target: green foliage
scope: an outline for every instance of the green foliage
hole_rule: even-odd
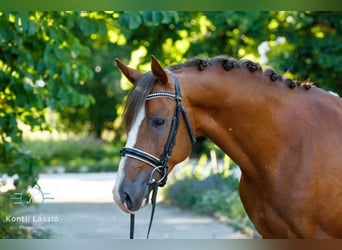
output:
[[[253,227],[244,210],[237,190],[238,188],[238,181],[234,176],[224,177],[220,174],[213,174],[202,180],[192,177],[188,177],[178,180],[167,187],[165,193],[164,193],[166,201],[172,204],[185,208],[190,209],[196,212],[213,216],[219,216],[217,215],[228,217],[230,221],[234,221],[234,225],[239,225],[239,227],[248,227],[253,228]]]
[[[19,182],[23,182],[23,185],[34,185],[37,179],[36,162],[21,146],[22,138],[22,132],[18,126],[18,120],[30,126],[33,130],[50,128],[43,117],[47,108],[61,111],[67,106],[86,107],[93,103],[93,98],[88,94],[81,94],[74,90],[86,82],[86,80],[92,77],[92,72],[83,64],[84,60],[90,56],[90,50],[85,46],[81,44],[80,40],[71,33],[69,28],[74,25],[73,19],[76,15],[72,13],[59,15],[55,13],[39,12],[9,12],[0,14],[0,55],[0,126],[0,172],[10,174],[19,173]],[[56,23],[57,16],[60,20]]]
[[[11,175],[17,174],[18,178],[15,184],[18,189],[28,186],[34,186],[37,182],[39,170],[38,160],[32,156],[22,145],[22,131],[17,124],[22,123],[30,126],[32,130],[48,130],[49,126],[45,119],[45,113],[48,108],[61,113],[68,106],[81,107],[88,107],[94,100],[90,94],[83,94],[76,90],[92,77],[92,72],[84,63],[90,56],[90,50],[69,30],[74,24],[74,20],[79,14],[75,13],[37,12],[0,12],[0,173]]]
[[[131,31],[142,27],[155,27],[164,24],[177,23],[179,19],[179,14],[175,11],[141,11],[137,12],[131,11],[126,11],[121,14],[119,20],[118,18],[118,23],[122,28],[127,27],[126,31],[128,35],[130,34],[134,34],[135,33]]]
[[[342,95],[342,60],[340,56],[342,49],[341,39],[342,29],[342,12],[280,12],[278,13],[273,13],[272,25],[270,29],[275,32],[270,38],[269,42],[270,46],[270,51],[266,54],[269,58],[269,63],[276,66],[284,71],[288,71],[301,80],[309,80],[326,89],[334,91]],[[285,38],[284,44],[275,42],[280,36]]]
[[[182,163],[182,166],[177,167],[169,179],[168,184],[163,190],[163,194],[165,202],[195,211],[195,212],[221,218],[223,217],[228,221],[230,225],[238,227],[239,231],[247,228],[252,229],[254,228],[245,212],[238,193],[239,179],[233,174],[236,170],[237,166],[226,156],[217,159],[216,150],[210,150],[211,161],[206,155],[202,155],[197,161],[193,159],[188,162]]]

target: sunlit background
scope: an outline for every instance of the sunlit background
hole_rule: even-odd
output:
[[[341,12],[262,11],[236,12],[232,11],[216,12],[188,12],[172,11],[44,12],[35,11],[31,12],[0,12],[0,217],[4,218],[18,209],[9,199],[14,193],[39,184],[44,189],[55,183],[56,199],[46,202],[111,202],[111,190],[119,160],[119,152],[126,139],[122,117],[125,99],[131,87],[130,83],[122,77],[115,65],[115,57],[127,64],[142,71],[149,71],[151,54],[156,56],[164,66],[179,63],[198,55],[208,57],[223,55],[250,59],[272,67],[281,74],[303,81],[312,81],[322,88],[342,94],[342,65],[341,52],[342,16]],[[213,217],[233,226],[236,230],[254,237],[255,232],[241,205],[237,189],[239,177],[238,167],[214,145],[206,139],[200,137],[190,158],[175,169],[167,186],[159,197],[163,204],[176,206]],[[0,223],[0,238],[54,237],[49,233],[20,230],[12,223]],[[67,192],[71,188],[84,191],[86,186],[89,190],[76,198]],[[61,179],[68,185],[62,188]],[[74,177],[74,182],[70,182],[70,176]]]

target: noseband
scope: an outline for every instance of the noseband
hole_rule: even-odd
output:
[[[186,125],[191,142],[193,145],[196,141],[196,139],[191,126],[190,121],[182,103],[181,92],[178,79],[171,71],[167,70],[167,72],[171,75],[174,82],[175,88],[175,94],[167,92],[154,92],[148,95],[145,100],[147,101],[152,99],[161,98],[168,98],[176,100],[176,106],[175,111],[173,115],[170,129],[169,133],[168,138],[164,147],[164,151],[159,158],[139,149],[130,147],[126,147],[121,150],[120,155],[122,157],[126,156],[143,162],[149,165],[153,168],[149,182],[149,184],[152,188],[153,192],[151,200],[152,205],[152,209],[149,227],[147,237],[148,239],[153,218],[155,207],[158,186],[162,187],[166,184],[168,172],[168,167],[167,165],[172,153],[176,140],[177,132],[179,127],[181,114],[182,114]],[[130,238],[133,239],[134,233],[134,214],[131,214],[131,223]],[[161,177],[158,181],[155,177],[154,177],[156,171],[160,173]]]

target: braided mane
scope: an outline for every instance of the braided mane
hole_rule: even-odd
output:
[[[239,60],[232,57],[221,56],[211,58],[199,57],[195,57],[176,65],[172,65],[166,68],[172,71],[178,70],[183,68],[194,67],[201,71],[205,71],[209,66],[220,64],[224,70],[229,71],[235,68],[245,69],[252,73],[260,73],[271,79],[274,82],[278,81],[282,82],[292,89],[299,87],[304,88],[308,90],[312,87],[313,83],[307,82],[301,82],[282,77],[282,76],[269,67],[263,70],[260,64],[246,59]],[[126,129],[128,132],[140,108],[143,104],[148,94],[151,92],[156,80],[151,72],[147,72],[141,76],[128,96],[125,108],[125,113],[124,120]]]
[[[182,68],[191,67],[197,67],[199,71],[203,71],[208,67],[214,64],[221,64],[224,70],[228,71],[235,68],[246,69],[252,73],[256,72],[261,73],[268,77],[273,81],[280,81],[286,84],[289,88],[293,89],[297,87],[301,87],[308,90],[313,86],[313,82],[301,82],[284,77],[277,73],[271,68],[267,68],[263,70],[260,64],[247,59],[243,59],[239,60],[232,57],[222,56],[212,57],[214,58],[199,57],[195,57],[190,59],[185,62],[180,64],[174,65],[167,67],[171,70],[177,70]]]

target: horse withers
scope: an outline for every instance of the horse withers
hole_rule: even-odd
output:
[[[284,78],[271,69],[263,70],[259,64],[251,61],[219,56],[211,59],[195,57],[184,63],[163,68],[156,58],[152,57],[151,72],[142,73],[125,65],[117,59],[118,68],[135,85],[127,99],[124,118],[128,136],[119,166],[117,178],[113,193],[114,199],[121,209],[128,213],[133,213],[146,205],[151,188],[151,181],[164,185],[168,174],[176,164],[188,157],[192,149],[193,137],[202,136],[208,137],[240,166],[242,173],[239,190],[244,208],[260,234],[265,238],[342,238],[342,99],[307,82],[303,83]],[[168,145],[173,146],[167,154]]]

